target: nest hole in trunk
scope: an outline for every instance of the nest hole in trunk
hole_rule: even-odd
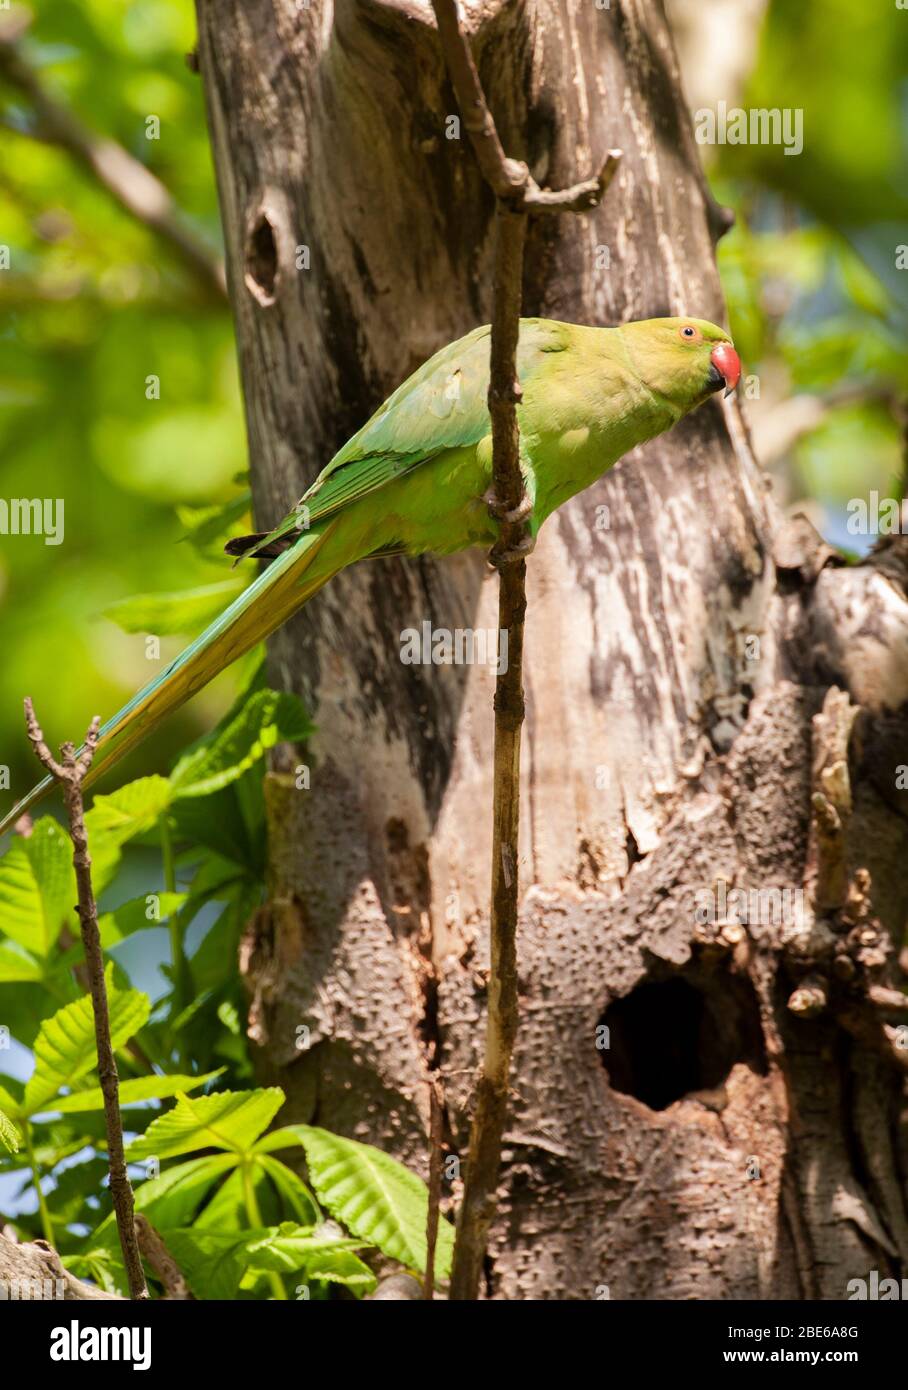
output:
[[[694,968],[662,978],[647,978],[626,995],[609,1003],[598,1023],[608,1029],[599,1054],[613,1090],[635,1097],[653,1110],[663,1110],[683,1097],[720,1088],[736,1063],[743,1062],[762,1075],[767,1069],[757,998],[749,980],[720,971],[707,972]]]
[[[277,279],[279,274],[277,243],[273,221],[264,207],[258,211],[247,237],[245,267],[245,282],[248,290],[264,308],[275,304]]]

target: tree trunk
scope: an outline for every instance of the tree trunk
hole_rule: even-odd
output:
[[[752,454],[738,404],[712,402],[665,436],[636,451],[548,522],[529,564],[521,879],[521,1026],[486,1292],[496,1298],[835,1298],[871,1267],[893,1274],[908,1255],[904,1136],[898,1126],[908,1039],[900,1030],[897,956],[908,911],[908,792],[896,788],[899,758],[908,763],[908,558],[895,543],[859,567],[842,567],[807,526],[783,522]],[[486,987],[493,672],[487,667],[402,665],[403,628],[495,628],[496,581],[473,553],[443,561],[370,561],[340,576],[270,643],[271,682],[302,694],[318,727],[310,748],[269,774],[270,905],[249,928],[242,955],[262,1073],[288,1091],[283,1121],[305,1120],[379,1144],[425,1172],[429,1071],[443,1079],[450,1148],[465,1157],[470,1099],[480,1055]],[[221,198],[259,525],[273,524],[382,398],[435,349],[489,316],[492,205],[457,125],[428,4],[366,0],[199,0],[200,55]],[[722,320],[713,242],[723,218],[705,190],[662,6],[637,0],[534,0],[463,8],[506,151],[527,160],[538,183],[558,187],[589,175],[610,145],[624,148],[622,169],[602,207],[588,218],[539,219],[530,225],[524,312],[597,324],[678,312]],[[312,764],[311,788],[297,789],[296,761]],[[736,914],[733,888],[760,893]]]

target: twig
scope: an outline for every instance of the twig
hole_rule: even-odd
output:
[[[136,1061],[143,1070],[151,1075],[154,1071],[154,1065],[141,1046],[135,1039],[131,1039],[125,1044],[125,1049]],[[76,961],[73,965],[72,970],[73,978],[83,991],[90,992],[90,979],[88,969],[84,961]],[[68,927],[65,923],[59,934],[58,941],[60,948],[65,952],[73,945],[75,940]],[[16,833],[22,834],[17,822]]]
[[[134,1201],[125,1161],[122,1124],[118,1094],[118,1076],[112,1043],[97,908],[92,883],[81,784],[91,765],[97,743],[100,720],[97,715],[91,722],[83,748],[77,757],[72,742],[61,745],[62,764],[56,761],[45,742],[30,699],[24,701],[27,732],[39,761],[62,786],[73,845],[73,864],[77,885],[80,926],[88,971],[94,1018],[99,1078],[104,1101],[111,1193],[131,1296],[134,1300],[148,1298],[146,1284],[134,1226]]]
[[[18,17],[8,18],[0,27],[0,78],[27,97],[33,108],[36,124],[31,133],[44,141],[65,150],[84,166],[118,203],[168,242],[194,274],[202,278],[208,289],[222,299],[226,297],[226,281],[223,266],[215,254],[180,218],[170,194],[161,181],[117,142],[97,135],[82,124],[76,115],[50,96],[37,73],[22,55],[16,44],[22,25]]]
[[[583,213],[595,208],[602,200],[618,168],[623,152],[618,149],[612,149],[607,152],[598,174],[559,192],[540,189],[530,177],[523,204],[528,210],[539,213],[562,212]]]
[[[493,446],[493,495],[489,507],[501,523],[500,535],[489,558],[499,571],[499,633],[507,635],[506,662],[499,662],[495,698],[492,887],[490,921],[490,971],[484,1063],[477,1089],[462,1203],[459,1211],[450,1292],[452,1300],[477,1299],[495,1199],[508,1097],[510,1065],[518,1025],[517,934],[520,739],[524,713],[522,673],[526,565],[523,556],[531,549],[527,524],[529,512],[521,470],[517,405],[521,399],[516,364],[519,331],[527,213],[588,212],[601,201],[617,169],[622,152],[609,150],[597,175],[558,193],[539,189],[524,162],[507,158],[488,107],[468,42],[460,27],[456,0],[432,0],[446,66],[482,174],[496,196],[494,289],[491,337],[489,404]]]
[[[497,198],[537,212],[583,212],[595,207],[602,199],[617,169],[622,153],[617,148],[607,152],[598,175],[561,191],[540,190],[524,162],[508,158],[500,142],[494,120],[488,107],[468,42],[460,28],[456,0],[433,0],[433,6],[448,73],[458,101],[464,128],[468,133],[482,174]]]
[[[524,710],[522,671],[526,561],[499,565],[499,634],[507,633],[507,659],[496,676],[493,787],[492,889],[490,920],[490,970],[484,1064],[478,1084],[452,1270],[451,1299],[476,1299],[493,1211],[508,1098],[510,1064],[518,1023],[517,958],[519,791],[520,744]],[[518,518],[524,486],[519,467],[519,438],[515,406],[519,394],[515,362],[526,218],[498,207],[489,402],[493,441],[493,487],[500,506]],[[504,520],[499,546],[518,546],[525,522]]]
[[[469,135],[482,175],[498,198],[511,198],[520,193],[530,175],[525,163],[508,159],[500,142],[494,121],[488,108],[469,45],[460,27],[456,0],[432,0],[446,67],[456,95],[464,127]]]
[[[139,1246],[148,1264],[165,1289],[164,1298],[173,1301],[183,1301],[194,1300],[194,1296],[184,1276],[162,1238],[144,1215],[140,1213],[135,1218],[135,1227]]]
[[[426,1242],[427,1246],[426,1268],[423,1287],[423,1299],[430,1301],[434,1299],[435,1274],[435,1257],[439,1220],[443,1159],[443,1115],[438,1079],[432,1076],[429,1083],[430,1111],[429,1136],[430,1151],[428,1204]]]

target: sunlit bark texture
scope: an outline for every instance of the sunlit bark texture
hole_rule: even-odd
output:
[[[844,1297],[847,1278],[896,1269],[908,1257],[902,1093],[905,1070],[898,957],[908,910],[908,793],[898,788],[898,765],[908,762],[908,562],[895,542],[858,567],[843,567],[807,527],[785,523],[752,456],[739,404],[712,402],[669,435],[639,450],[548,522],[529,565],[521,877],[521,1029],[485,1293],[502,1298],[689,1297]],[[270,906],[249,928],[242,955],[261,1074],[287,1088],[290,1116],[377,1143],[426,1172],[427,1072],[440,1069],[451,1150],[463,1154],[486,995],[493,672],[486,666],[402,664],[403,628],[494,628],[496,583],[479,553],[437,562],[371,561],[340,577],[270,644],[271,681],[303,695],[318,726],[309,749],[290,751],[270,778]],[[259,524],[273,523],[376,404],[433,350],[489,317],[491,199],[456,128],[428,2],[199,0],[200,57],[219,181]],[[504,145],[551,188],[585,177],[610,145],[624,148],[622,168],[602,208],[588,218],[545,219],[530,226],[524,312],[597,324],[681,312],[723,319],[713,240],[722,217],[705,192],[666,22],[655,0],[533,0],[505,5],[466,3],[463,10]],[[310,789],[297,788],[296,763],[312,767]]]

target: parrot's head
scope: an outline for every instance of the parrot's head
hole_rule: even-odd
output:
[[[741,373],[741,362],[729,336],[723,329],[707,321],[684,316],[631,322],[623,325],[622,332],[633,364],[642,381],[653,391],[684,411],[692,409],[717,391],[723,390],[727,396],[735,389]]]

